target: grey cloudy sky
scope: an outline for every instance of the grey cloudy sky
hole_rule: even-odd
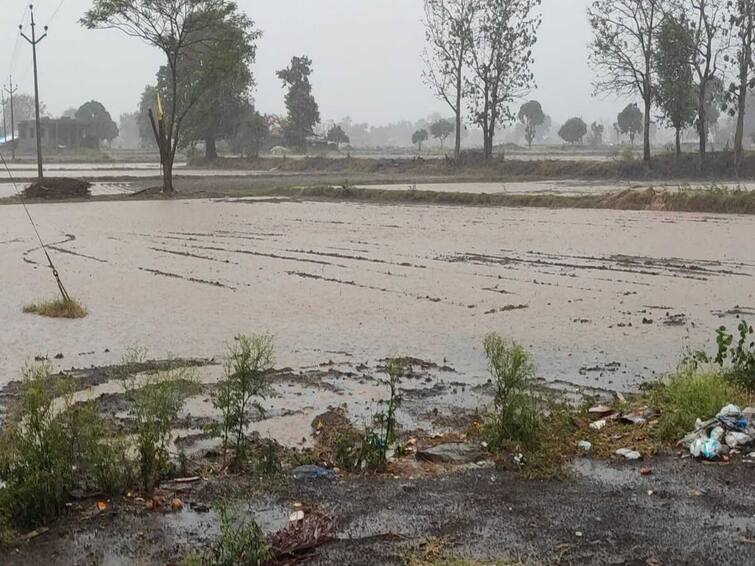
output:
[[[255,99],[262,112],[283,112],[283,92],[273,72],[286,65],[292,55],[308,54],[314,61],[313,87],[324,119],[338,119],[350,115],[353,120],[381,124],[402,119],[415,120],[436,111],[449,114],[442,103],[435,100],[421,79],[424,40],[422,0],[237,0],[264,32],[254,70],[258,85]],[[114,30],[87,31],[76,22],[92,2],[86,0],[36,0],[35,11],[38,25],[50,24],[49,36],[39,45],[41,96],[54,116],[89,99],[101,100],[116,118],[120,113],[134,110],[143,86],[152,80],[162,60],[158,51]],[[536,50],[535,73],[539,88],[531,95],[541,101],[547,113],[560,121],[577,114],[587,121],[613,118],[621,104],[618,100],[592,98],[590,85],[593,75],[587,63],[587,45],[591,36],[585,13],[590,0],[542,0],[543,21]],[[32,92],[31,47],[18,37],[17,26],[29,0],[0,0],[0,75],[4,84],[11,70],[22,91]]]

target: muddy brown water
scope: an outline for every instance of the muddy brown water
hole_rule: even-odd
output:
[[[650,212],[489,208],[246,201],[203,200],[32,205],[30,209],[69,289],[91,311],[86,319],[74,321],[49,320],[20,312],[24,304],[55,295],[55,287],[21,206],[0,206],[0,385],[16,378],[24,361],[34,356],[63,354],[62,368],[116,363],[130,344],[145,344],[153,356],[218,356],[235,333],[274,332],[279,366],[303,367],[328,360],[372,363],[390,353],[403,353],[455,367],[460,383],[478,384],[487,378],[480,341],[487,332],[500,331],[532,349],[541,375],[547,379],[626,390],[674,366],[684,348],[709,343],[717,326],[736,322],[736,311],[755,317],[755,249],[748,244],[755,230],[755,219],[747,216]]]

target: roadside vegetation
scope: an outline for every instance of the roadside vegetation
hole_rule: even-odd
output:
[[[77,300],[73,298],[67,300],[59,298],[52,300],[34,303],[24,306],[23,313],[30,313],[52,318],[58,318],[77,319],[86,317],[88,313],[87,309]]]

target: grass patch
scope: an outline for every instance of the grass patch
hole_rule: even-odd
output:
[[[23,313],[30,313],[52,318],[58,318],[77,319],[86,317],[88,313],[87,309],[77,300],[72,298],[67,300],[60,298],[51,300],[29,304],[23,307]]]
[[[694,429],[696,419],[708,420],[713,417],[726,405],[730,403],[744,405],[747,401],[747,395],[739,388],[731,383],[721,371],[700,369],[691,367],[683,367],[666,382],[655,385],[650,393],[650,401],[661,413],[657,431],[658,438],[662,441],[675,441]]]

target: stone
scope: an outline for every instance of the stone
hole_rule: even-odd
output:
[[[477,444],[467,443],[447,443],[423,450],[417,451],[416,458],[419,460],[438,463],[463,464],[476,462],[485,459],[485,455]]]

